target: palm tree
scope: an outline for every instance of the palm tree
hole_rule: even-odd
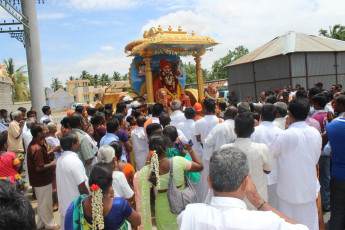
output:
[[[76,79],[72,76],[70,76],[69,79],[69,81],[72,81]]]
[[[85,70],[83,70],[79,78],[82,80],[90,79],[90,74]]]
[[[52,82],[50,86],[51,86],[51,87],[54,91],[54,92],[61,88],[63,88],[63,86],[60,80],[58,79],[60,78],[52,78]]]
[[[120,81],[121,79],[121,74],[119,72],[115,71],[114,71],[112,79],[114,81]]]
[[[15,70],[15,68],[14,63],[12,58],[7,59],[9,60],[3,60],[3,61],[7,66],[7,71],[12,81],[11,88],[12,97],[12,101],[13,103],[19,101],[25,101],[30,100],[30,91],[28,87],[28,83],[29,81],[28,77],[24,75],[28,71],[24,71],[25,65],[21,66]]]
[[[128,80],[128,74],[127,73],[122,76],[122,80]]]
[[[100,78],[100,83],[102,86],[109,85],[110,81],[109,75],[104,73],[103,72]]]
[[[91,78],[93,79],[90,79],[91,86],[92,85],[94,86],[97,87],[100,81],[99,76],[100,75],[96,74]]]
[[[337,24],[332,27],[334,28],[330,27],[329,28],[329,33],[328,31],[324,29],[320,29],[319,31],[319,35],[340,40],[345,40],[345,26],[339,25],[341,24]]]

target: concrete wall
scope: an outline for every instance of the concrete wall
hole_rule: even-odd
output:
[[[10,78],[6,77],[0,77],[0,109],[7,109],[5,110],[11,111],[12,109],[11,89],[10,89],[12,81]]]

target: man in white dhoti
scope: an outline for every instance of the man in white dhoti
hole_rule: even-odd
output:
[[[275,121],[274,119],[273,124],[282,130],[285,130],[285,125],[286,121],[285,118],[287,114],[287,105],[285,103],[281,102],[277,102],[273,104],[276,106],[277,111]]]
[[[271,152],[277,157],[278,180],[277,181],[277,192],[279,200],[279,210],[290,217],[309,227],[310,230],[318,229],[318,216],[316,202],[317,196],[320,186],[317,177],[316,167],[321,153],[321,147],[322,141],[319,132],[314,128],[307,125],[305,121],[309,112],[310,106],[307,100],[303,98],[296,98],[289,103],[288,110],[288,122],[290,125],[287,130],[276,136],[270,147]]]
[[[234,120],[236,116],[238,111],[236,107],[232,106],[231,106],[225,110],[224,117],[225,121],[222,123],[216,125],[211,131],[208,135],[205,141],[205,146],[213,149],[211,150],[213,151],[218,151],[221,146],[225,144],[229,144],[234,142],[236,138],[236,135],[234,129]]]
[[[132,144],[133,148],[133,152],[136,168],[137,171],[141,170],[145,165],[146,160],[149,152],[148,149],[148,141],[145,130],[144,125],[147,119],[143,116],[139,116],[137,119],[137,123],[138,127],[137,127],[132,131],[131,136]]]
[[[170,124],[172,126],[178,127],[176,126],[181,122],[185,121],[186,119],[184,114],[181,110],[181,104],[179,100],[172,100],[170,103],[171,108],[173,112],[170,116],[171,121]]]
[[[265,104],[262,109],[262,115],[261,113],[262,120],[261,124],[255,128],[255,130],[251,137],[252,141],[257,143],[261,143],[265,144],[269,146],[275,137],[277,135],[283,131],[283,130],[274,125],[273,122],[276,117],[277,109],[275,105],[269,104]],[[268,194],[268,203],[275,208],[278,209],[278,199],[276,191],[277,175],[276,160],[274,156],[274,166],[271,171],[271,173],[266,175],[267,186]],[[285,122],[285,117],[284,120]]]
[[[201,176],[199,182],[199,187],[196,191],[199,197],[199,200],[203,202],[205,199],[209,190],[207,182],[207,176],[209,172],[209,161],[212,154],[212,149],[204,146],[206,137],[209,134],[213,127],[222,122],[222,119],[219,119],[215,114],[215,102],[212,98],[208,98],[204,100],[204,112],[205,116],[201,119],[196,122],[195,126],[195,130],[196,140],[203,146],[202,153],[202,159],[204,167],[203,171],[201,172]]]

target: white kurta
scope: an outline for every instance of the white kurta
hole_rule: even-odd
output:
[[[149,152],[148,140],[145,131],[144,127],[137,127],[132,131],[131,136],[133,151],[133,153],[137,171],[141,170],[145,165],[146,160]]]
[[[170,125],[173,126],[177,127],[177,126],[180,122],[184,122],[186,119],[184,115],[184,113],[179,110],[177,110],[173,112],[170,117],[171,120]]]
[[[234,131],[234,120],[230,119],[229,119],[227,120],[226,120],[222,123],[217,124],[211,131],[205,140],[205,146],[213,149],[212,150],[212,151],[216,151],[220,149],[221,146],[225,144],[229,144],[234,142],[236,138],[236,135]]]
[[[279,197],[279,202],[282,200],[288,202],[289,204],[298,206],[305,205],[309,207],[311,204],[316,202],[317,196],[320,186],[317,177],[316,166],[318,162],[321,152],[322,139],[318,131],[314,128],[309,126],[304,121],[292,123],[288,129],[275,137],[270,147],[271,151],[277,158],[278,177],[277,186],[277,193]],[[316,205],[314,211],[304,212],[304,220],[314,219],[315,214],[317,216]],[[314,229],[314,227],[303,221],[300,223],[308,225],[309,229]],[[291,218],[296,219],[297,216],[293,215]],[[284,209],[279,210],[284,213]]]
[[[187,119],[186,121],[182,122],[177,125],[177,129],[181,130],[182,132],[185,136],[188,141],[191,140],[192,140],[193,144],[193,147],[195,151],[201,159],[202,153],[202,148],[200,142],[197,142],[195,134],[195,121],[192,119]]]
[[[45,120],[50,120],[52,122],[53,121],[51,115],[47,116],[49,115],[43,115],[41,119],[40,118],[40,122],[42,125]]]
[[[292,229],[301,230],[307,230],[308,228],[302,224],[294,225],[287,222],[271,211],[248,211],[246,205],[242,200],[231,197],[213,197],[210,205],[204,204],[189,204],[183,212],[177,218],[178,223],[181,230],[216,230],[220,229],[225,230],[260,230],[264,229],[271,230],[294,230]]]
[[[268,200],[267,184],[266,179],[266,175],[264,171],[271,171],[272,167],[274,166],[273,157],[268,148],[267,145],[252,142],[250,138],[237,138],[234,143],[230,144],[224,145],[219,149],[230,147],[236,147],[243,151],[247,155],[249,166],[249,172],[260,196],[260,197],[266,201]],[[257,210],[246,198],[244,200],[247,205],[249,210]]]
[[[276,118],[273,122],[273,124],[282,130],[286,130],[285,129],[286,120],[285,117],[279,117],[281,118]]]

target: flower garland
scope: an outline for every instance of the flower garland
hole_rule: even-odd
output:
[[[206,96],[215,100],[217,100],[219,96],[219,92],[218,91],[216,97],[214,97],[210,96],[208,92],[206,90],[205,94]]]
[[[159,163],[158,156],[156,152],[157,151],[150,151],[151,156],[150,171],[155,173],[156,177],[156,181],[157,185],[156,184],[157,189],[160,189],[160,185],[159,168]],[[152,185],[151,186],[152,188]]]
[[[92,190],[91,196],[92,194],[92,228],[95,229],[103,230],[104,229],[104,225],[103,206],[103,195],[102,190],[98,185],[94,184],[89,188]],[[98,225],[98,229],[97,227]]]

